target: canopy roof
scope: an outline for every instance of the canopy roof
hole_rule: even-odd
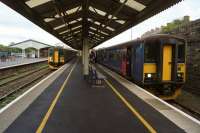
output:
[[[27,40],[17,43],[10,45],[10,47],[15,47],[23,49],[32,48],[39,49],[52,47],[52,46],[41,42],[34,40],[30,39],[28,40]]]
[[[4,3],[24,16],[48,32],[52,34],[65,43],[73,48],[78,49],[82,49],[82,43],[83,38],[88,38],[92,48],[115,36],[131,27],[152,16],[162,11],[176,3],[182,0],[0,0]]]

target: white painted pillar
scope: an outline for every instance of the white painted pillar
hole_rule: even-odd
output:
[[[22,58],[25,58],[26,57],[25,50],[26,49],[22,49]]]
[[[38,49],[38,58],[40,58],[40,49]]]
[[[85,38],[83,40],[83,73],[84,77],[87,77],[89,74],[89,45],[88,40],[89,39]]]

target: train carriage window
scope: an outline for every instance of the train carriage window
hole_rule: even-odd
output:
[[[180,45],[179,43],[178,48],[178,62],[181,63],[185,62],[185,45],[183,44]]]
[[[144,59],[145,63],[155,63],[157,59],[157,55],[159,46],[159,42],[157,41],[149,41],[145,43],[144,50]]]

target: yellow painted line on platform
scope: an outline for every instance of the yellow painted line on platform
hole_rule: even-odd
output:
[[[45,116],[39,126],[37,130],[36,129],[36,133],[42,133],[42,131],[44,128],[53,110],[60,96],[64,89],[64,88],[66,85],[68,81],[70,76],[71,76],[71,74],[73,71],[78,61],[73,65],[73,66],[65,81],[64,82],[56,96],[50,106]]]
[[[105,79],[105,81],[108,85],[114,92],[123,102],[132,113],[140,120],[143,125],[147,128],[150,133],[157,133],[155,129],[140,115],[138,111],[137,113],[137,110],[123,97],[108,80]]]

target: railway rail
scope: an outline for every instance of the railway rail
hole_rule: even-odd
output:
[[[8,103],[14,98],[18,96],[19,95],[18,92],[20,93],[21,92],[28,89],[38,81],[44,77],[48,75],[53,71],[51,70],[50,70],[46,62],[40,62],[36,64],[34,63],[31,67],[31,64],[28,64],[28,67],[26,66],[14,68],[10,69],[5,71],[3,75],[1,75],[0,80],[0,107],[6,106],[4,105]],[[7,75],[6,73],[7,71]]]
[[[200,113],[194,110],[193,110],[186,106],[174,100],[170,101],[167,102],[169,103],[177,108],[190,115],[194,117],[199,120],[200,120]]]
[[[10,81],[0,85],[0,100],[2,100],[8,96],[14,93],[19,90],[24,88],[32,83],[37,80],[51,72],[48,67],[43,67],[45,68],[42,68],[38,70],[38,69],[34,71],[31,71],[31,72],[19,77],[13,80],[10,80]]]

